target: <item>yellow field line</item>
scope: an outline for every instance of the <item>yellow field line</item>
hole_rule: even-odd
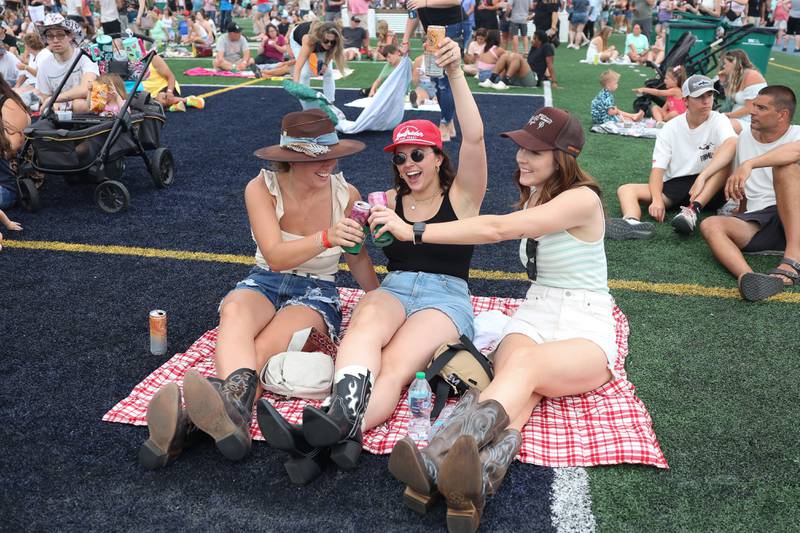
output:
[[[788,70],[795,72],[800,73],[800,69],[799,69],[792,67],[787,66],[772,62],[771,65],[774,66]]]
[[[240,88],[248,86],[253,85],[262,81],[273,79],[274,78],[265,78],[255,78],[248,80],[236,85],[229,86],[202,94],[197,96],[201,97],[206,98],[220,94]]]
[[[225,254],[128,246],[79,244],[51,241],[28,241],[6,240],[2,245],[7,248],[119,255],[190,261],[199,261],[249,265],[253,265],[253,255]],[[609,280],[609,287],[614,290],[619,290],[679,296],[691,296],[719,298],[739,299],[738,291],[732,288],[710,287],[693,284],[659,283],[631,280]],[[470,277],[476,279],[504,281],[527,281],[525,274],[492,270],[470,269]],[[785,292],[774,297],[770,300],[791,303],[800,303],[800,292]],[[385,266],[376,266],[376,271],[380,274],[386,274]],[[349,270],[346,264],[340,264],[340,270]]]

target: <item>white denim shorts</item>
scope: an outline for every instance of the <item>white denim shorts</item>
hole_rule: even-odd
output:
[[[606,355],[608,366],[614,376],[619,377],[614,369],[618,355],[618,348],[616,342],[616,324],[613,316],[614,300],[610,294],[587,290],[553,288],[532,284],[526,295],[526,298],[504,328],[502,336],[517,333],[525,335],[538,344],[573,339],[586,339],[598,345]]]

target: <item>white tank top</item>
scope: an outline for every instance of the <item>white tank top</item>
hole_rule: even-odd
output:
[[[318,255],[293,269],[290,273],[295,271],[309,274],[331,276],[336,274],[342,251],[341,247],[335,247],[321,251]],[[332,198],[332,217],[331,224],[343,217],[350,199],[349,187],[342,174],[338,173],[331,175]],[[270,194],[276,198],[276,215],[279,221],[284,213],[283,201],[276,173],[262,168],[261,174],[269,190]],[[258,266],[267,270],[271,270],[256,242],[255,262]],[[297,240],[306,237],[301,235],[297,235],[281,230],[283,241]],[[251,234],[255,242],[255,239],[251,228]]]

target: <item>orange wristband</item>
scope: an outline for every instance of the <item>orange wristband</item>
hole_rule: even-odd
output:
[[[328,241],[327,230],[323,230],[321,233],[321,238],[324,248],[329,249],[333,247],[333,246],[329,240]]]

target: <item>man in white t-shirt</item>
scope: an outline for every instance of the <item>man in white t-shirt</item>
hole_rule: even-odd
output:
[[[769,86],[761,90],[751,106],[751,128],[742,132],[738,139],[735,161],[737,167],[728,180],[725,189],[726,196],[740,203],[737,216],[712,216],[702,221],[700,228],[714,255],[738,280],[741,294],[746,300],[757,301],[782,291],[784,285],[800,284],[800,166],[796,164],[800,157],[796,157],[794,163],[776,162],[766,154],[773,154],[777,148],[792,144],[800,145],[800,126],[791,124],[796,107],[796,97],[792,90],[784,86]],[[784,252],[784,257],[778,267],[767,274],[755,274],[743,257],[743,253]]]
[[[80,24],[72,20],[67,20],[58,14],[48,14],[45,18],[45,23],[40,30],[49,49],[52,54],[39,61],[36,85],[36,90],[44,105],[49,101],[61,82],[67,75],[70,67],[80,51],[75,44],[73,36],[81,34]],[[56,109],[71,109],[77,112],[88,112],[86,101],[90,84],[99,74],[97,65],[83,54],[68,78],[56,101]]]
[[[640,221],[641,211],[640,204],[649,204],[648,213],[659,222],[664,222],[666,209],[680,207],[680,211],[670,222],[678,233],[692,234],[696,226],[698,213],[703,209],[716,210],[726,202],[722,190],[731,168],[709,172],[710,164],[720,160],[731,161],[735,152],[737,137],[729,119],[712,109],[715,91],[712,80],[705,76],[693,75],[684,82],[682,89],[687,111],[667,123],[657,136],[652,161],[652,167],[648,184],[625,184],[617,190],[623,217],[608,219],[606,236],[612,239],[641,239],[651,237],[655,230],[654,223]]]

